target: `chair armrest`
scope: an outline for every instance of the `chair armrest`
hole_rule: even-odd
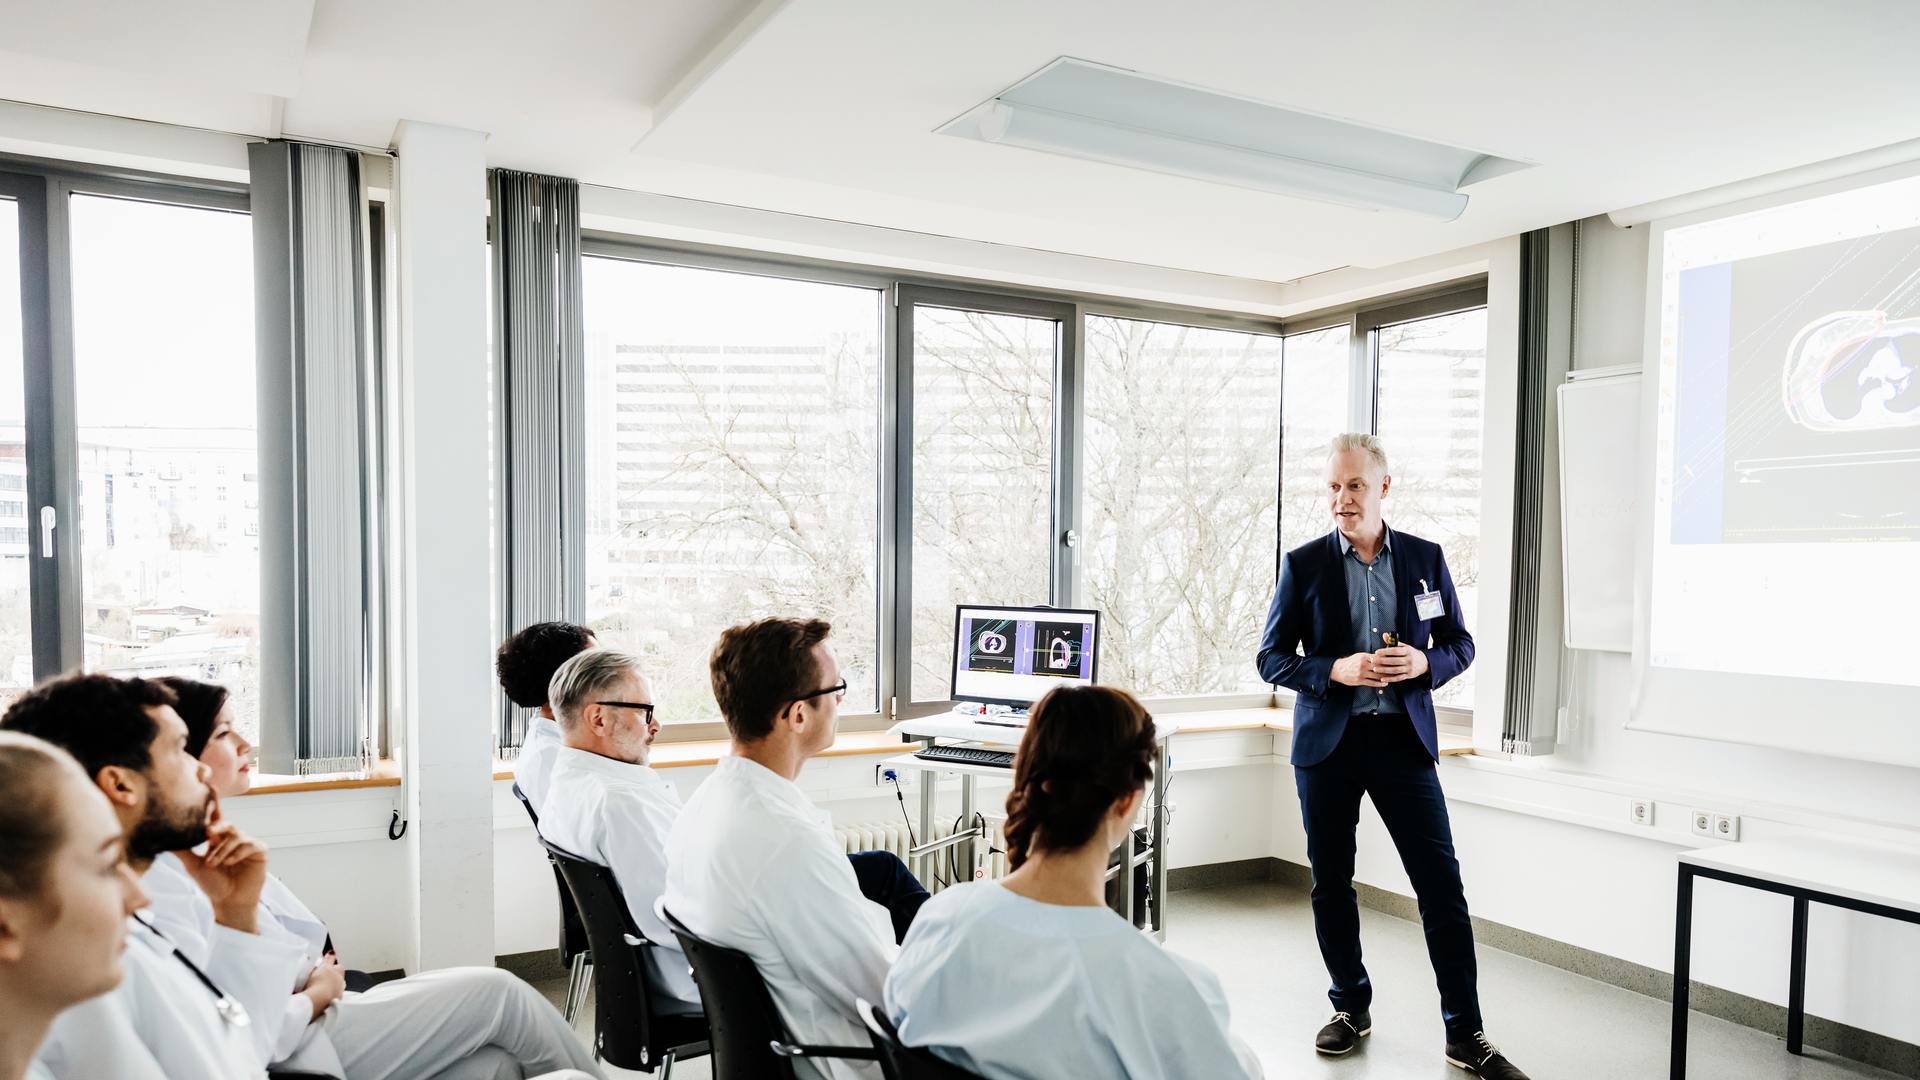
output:
[[[792,1058],[836,1058],[870,1060],[879,1060],[879,1051],[872,1047],[856,1047],[822,1046],[798,1044],[787,1044],[774,1039],[769,1046],[776,1055]]]

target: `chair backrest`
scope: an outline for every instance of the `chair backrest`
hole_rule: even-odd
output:
[[[542,842],[579,910],[593,962],[596,1020],[596,1048],[603,1059],[621,1069],[650,1071],[666,1048],[653,1045],[654,987],[643,955],[654,946],[639,932],[611,870],[552,845],[542,838]]]
[[[571,967],[575,955],[589,950],[585,929],[572,896],[560,874],[559,866],[555,862],[554,870],[559,901],[560,917],[558,932],[558,949],[562,966]],[[512,791],[533,823],[538,837],[539,816],[516,781],[512,786]]]
[[[662,906],[658,909],[677,937],[693,971],[709,1024],[713,1080],[794,1080],[795,1073],[790,1059],[773,1053],[771,1043],[788,1040],[787,1034],[764,980],[753,960],[746,953],[714,944],[695,935]]]
[[[982,1080],[976,1074],[946,1061],[926,1049],[909,1047],[900,1042],[897,1030],[881,1008],[862,999],[857,999],[857,1009],[867,1027],[880,1056],[882,1070],[887,1080]]]

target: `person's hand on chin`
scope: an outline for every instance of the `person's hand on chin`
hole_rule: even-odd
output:
[[[257,933],[257,908],[267,872],[267,847],[224,819],[215,795],[208,828],[208,847],[205,856],[186,849],[175,853],[213,905],[216,923],[247,933]]]

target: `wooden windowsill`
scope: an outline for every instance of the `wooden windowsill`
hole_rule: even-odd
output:
[[[1209,718],[1215,722],[1181,726],[1179,734],[1241,730],[1267,729],[1288,732],[1292,731],[1291,712],[1283,709],[1225,710]],[[650,762],[651,767],[664,768],[711,765],[727,754],[729,742],[720,741],[656,743]],[[819,756],[828,757],[900,753],[904,744],[899,738],[884,732],[841,733],[834,745]],[[1446,732],[1439,732],[1441,756],[1471,755],[1474,751],[1469,738]],[[494,780],[511,780],[513,775],[511,763],[496,760]],[[1194,718],[1201,714],[1181,714],[1181,719]]]
[[[245,795],[253,795],[400,786],[399,763],[389,758],[377,763],[371,777],[352,779],[310,780],[293,775],[259,773],[255,775],[253,785]]]

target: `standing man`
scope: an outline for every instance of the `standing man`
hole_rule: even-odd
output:
[[[1432,692],[1468,668],[1474,656],[1474,642],[1462,622],[1451,577],[1438,544],[1387,528],[1380,507],[1392,484],[1383,443],[1374,435],[1347,432],[1332,440],[1326,488],[1335,531],[1285,554],[1257,663],[1264,679],[1295,691],[1292,759],[1313,875],[1311,899],[1319,945],[1332,980],[1329,996],[1336,1013],[1315,1039],[1318,1052],[1345,1055],[1370,1031],[1371,984],[1362,961],[1357,900],[1352,884],[1360,800],[1366,794],[1389,831],[1418,899],[1446,1026],[1446,1060],[1488,1080],[1527,1080],[1486,1037],[1478,1007],[1474,945],[1445,800],[1437,775],[1438,746]]]

